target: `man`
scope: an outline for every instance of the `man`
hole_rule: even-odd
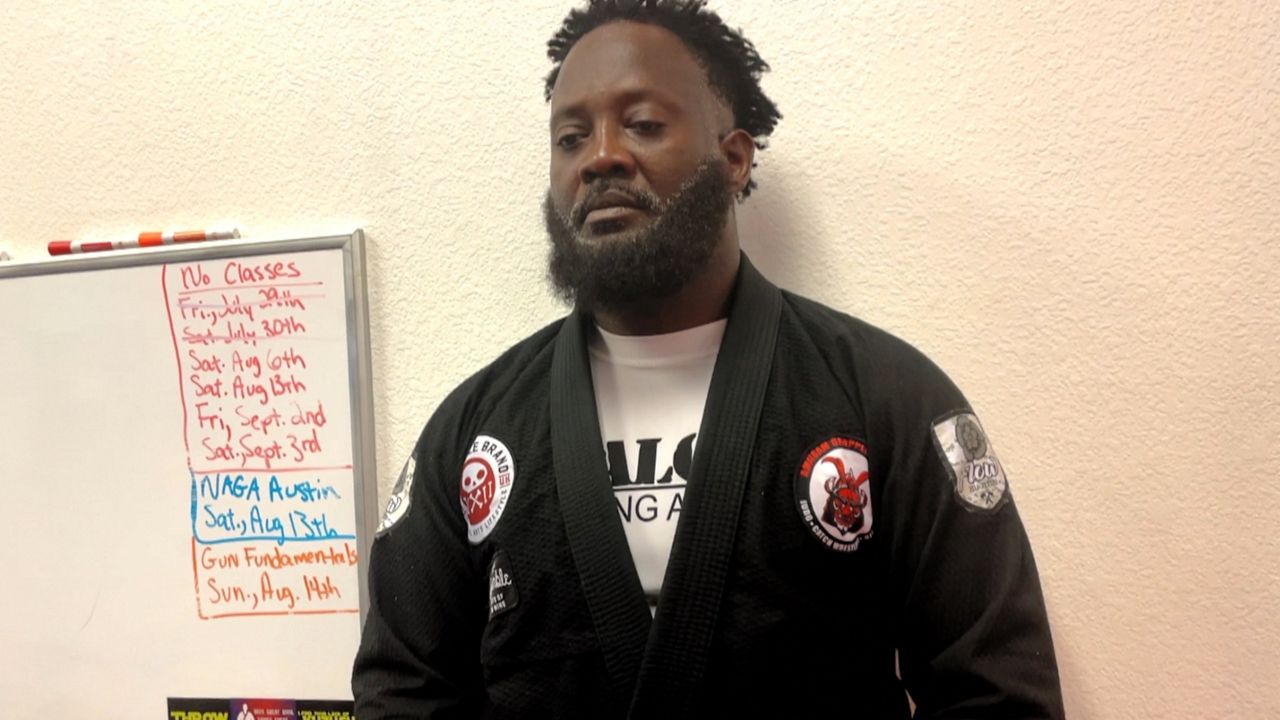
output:
[[[908,691],[921,718],[1061,718],[1057,670],[1034,562],[997,458],[964,398],[939,370],[911,348],[878,329],[770,285],[739,252],[732,199],[749,195],[754,156],[780,116],[757,83],[766,66],[750,43],[695,0],[596,0],[569,16],[550,44],[550,189],[545,206],[552,280],[575,312],[513,347],[451,394],[429,422],[403,472],[374,544],[370,569],[371,605],[352,679],[361,720],[396,717],[909,717]]]

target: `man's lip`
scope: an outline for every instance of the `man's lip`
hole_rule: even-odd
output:
[[[611,207],[628,207],[635,208],[640,205],[636,200],[626,193],[616,190],[607,190],[591,200],[587,205],[588,211]]]
[[[584,224],[590,224],[601,222],[624,219],[633,214],[643,212],[639,209],[631,206],[617,205],[609,205],[599,207],[588,212],[584,220]]]

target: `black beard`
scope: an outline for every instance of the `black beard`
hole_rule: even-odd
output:
[[[617,180],[601,179],[592,183],[583,199],[566,216],[555,208],[549,191],[543,206],[545,223],[551,243],[548,274],[559,297],[584,308],[624,309],[648,301],[669,297],[684,287],[704,269],[719,243],[733,201],[727,164],[717,157],[705,161],[666,203],[650,194],[638,191]],[[607,189],[623,192],[656,218],[645,227],[601,237],[588,237],[579,229],[586,214],[585,205]]]

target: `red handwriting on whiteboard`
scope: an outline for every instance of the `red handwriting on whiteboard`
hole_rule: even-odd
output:
[[[199,615],[205,618],[274,614],[357,612],[357,599],[354,595],[355,531],[350,505],[340,488],[350,481],[349,437],[330,423],[333,407],[344,407],[346,388],[328,357],[317,354],[315,330],[325,324],[319,313],[336,307],[326,303],[325,283],[308,275],[307,266],[296,260],[265,258],[182,264],[169,277],[174,279],[169,315],[179,364],[187,445],[191,463],[192,566],[195,574]]]

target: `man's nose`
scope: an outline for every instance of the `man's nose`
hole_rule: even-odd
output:
[[[584,185],[601,178],[629,177],[635,172],[635,159],[625,146],[622,128],[607,125],[600,128],[591,138],[588,152],[580,169],[580,179]]]

